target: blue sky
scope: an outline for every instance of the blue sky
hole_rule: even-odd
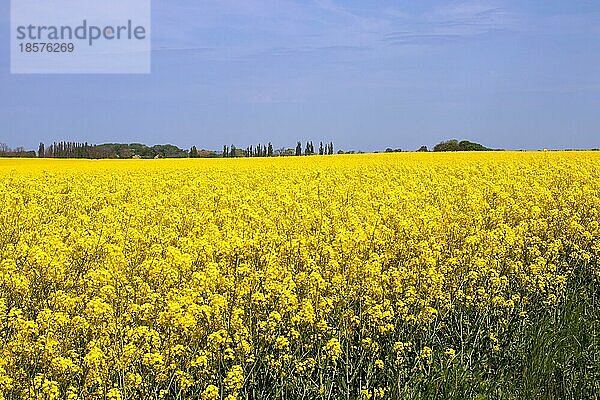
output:
[[[153,0],[153,51],[151,75],[11,75],[9,53],[9,1],[0,2],[0,114],[0,142],[35,149],[40,141],[69,140],[97,143],[116,142],[172,143],[184,147],[219,149],[226,143],[241,146],[270,141],[277,147],[292,147],[297,140],[334,141],[338,148],[371,151],[388,147],[414,149],[450,138],[469,139],[494,147],[516,149],[600,147],[600,2],[573,0],[491,1],[223,0]]]

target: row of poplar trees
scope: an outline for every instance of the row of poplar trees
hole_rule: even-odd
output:
[[[332,141],[329,144],[320,142],[318,152],[316,151],[312,141],[308,141],[303,149],[302,143],[298,141],[295,149],[282,149],[274,151],[272,144],[270,142],[266,145],[260,143],[255,146],[251,145],[244,149],[236,148],[236,146],[232,144],[231,146],[223,145],[223,157],[258,157],[287,156],[295,155],[296,156],[320,154],[318,155],[330,155],[334,154],[334,147]]]
[[[89,157],[89,152],[92,146],[87,143],[81,143],[61,141],[62,142],[55,142],[46,148],[44,143],[40,143],[38,151],[38,157],[61,158],[85,158]]]
[[[324,145],[323,142],[320,142],[318,153],[320,155],[330,155],[334,154],[334,148],[332,142]],[[316,154],[312,141],[308,141],[304,150],[304,155],[312,155]],[[295,153],[296,156],[302,156],[302,142],[297,142]]]

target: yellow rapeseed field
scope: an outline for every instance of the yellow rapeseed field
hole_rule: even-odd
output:
[[[519,352],[519,338],[533,314],[560,307],[572,277],[581,269],[599,277],[600,233],[600,153],[588,152],[492,153],[426,153],[203,160],[0,160],[0,397],[7,399],[123,399],[396,398],[437,372],[484,362],[493,369]]]

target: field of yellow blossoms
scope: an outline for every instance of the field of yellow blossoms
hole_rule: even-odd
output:
[[[206,160],[0,160],[0,399],[229,399],[595,398],[600,390],[598,333],[600,230],[600,152],[419,153]]]

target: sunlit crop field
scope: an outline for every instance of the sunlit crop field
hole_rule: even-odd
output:
[[[598,342],[588,329],[572,329],[578,343],[585,341],[574,366],[553,353],[552,332],[571,328],[563,311],[568,305],[579,306],[598,293],[600,238],[600,152],[525,153],[387,154],[249,159],[76,161],[68,160],[0,160],[0,391],[5,399],[316,399],[443,398],[452,394],[466,398],[525,398],[539,387],[550,388],[538,398],[558,398],[597,393],[598,368]],[[563,374],[530,374],[545,363],[561,366]],[[532,376],[522,386],[515,383],[524,370]],[[503,378],[507,387],[493,386]]]

